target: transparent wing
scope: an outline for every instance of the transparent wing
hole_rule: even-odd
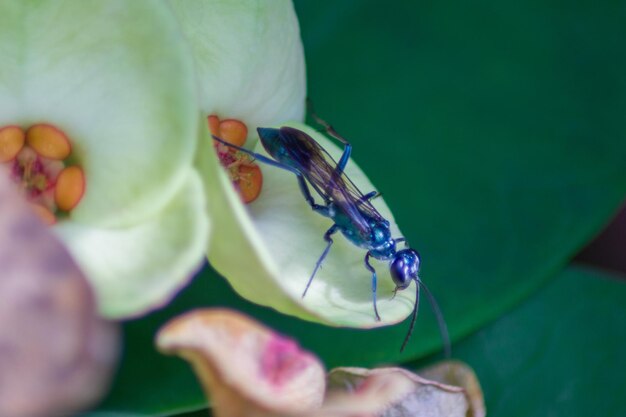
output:
[[[337,175],[335,171],[338,163],[315,140],[305,133],[296,129],[282,126],[281,130],[286,152],[289,154],[289,158],[303,174],[312,186],[326,202],[332,201],[349,216],[364,239],[369,237],[370,227],[365,215],[376,220],[382,220],[382,217],[345,173]]]

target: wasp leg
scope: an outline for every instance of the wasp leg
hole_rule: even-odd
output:
[[[294,168],[276,161],[272,159],[249,150],[229,143],[214,135],[212,135],[213,139],[227,146],[249,155],[256,160],[275,167],[286,170],[296,175],[300,189],[305,199],[313,210],[329,218],[328,212],[328,208],[324,205],[317,204],[312,196],[305,180],[301,172],[300,172]]]
[[[337,164],[337,166],[333,175],[334,178],[337,178],[341,176],[348,161],[350,157],[351,153],[352,146],[347,142],[345,142],[344,145],[344,151],[340,159]]]
[[[371,255],[371,253],[369,250],[366,255],[364,260],[365,266],[372,274],[372,293],[373,305],[376,321],[380,321],[381,319],[378,312],[377,307],[376,295],[377,289],[377,275],[375,270],[368,261]]]
[[[331,236],[337,231],[338,227],[335,223],[334,225],[329,228],[324,235],[324,240],[328,243],[322,254],[318,260],[315,266],[314,270],[309,279],[302,295],[302,298],[304,298],[313,279],[316,273],[321,266],[322,263],[329,251],[331,246],[334,242]]]
[[[408,248],[409,246],[408,242],[407,242],[406,238],[398,238],[393,241],[397,244],[398,243],[404,242],[405,243],[405,247]]]
[[[327,133],[344,144],[344,151],[341,157],[338,162],[334,173],[332,178],[340,177],[350,157],[352,148],[351,144],[345,139],[337,133],[333,127],[327,122],[319,117],[315,112],[312,103],[310,99],[307,99],[307,108],[310,115],[313,118],[315,122],[324,127]]]
[[[378,191],[372,191],[362,196],[356,203],[357,207],[358,206],[375,198],[381,195]]]

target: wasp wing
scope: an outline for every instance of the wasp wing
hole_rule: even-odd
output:
[[[284,144],[289,159],[307,180],[327,203],[331,200],[352,220],[364,239],[369,238],[370,226],[363,213],[369,217],[381,221],[382,217],[345,173],[337,174],[336,170],[337,166],[336,162],[323,147],[307,134],[299,130],[288,127],[281,127],[281,140]]]

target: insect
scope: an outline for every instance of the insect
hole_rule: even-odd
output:
[[[344,172],[353,147],[326,122],[309,109],[312,116],[317,123],[324,127],[328,134],[343,144],[343,152],[337,163],[327,151],[305,132],[291,127],[257,129],[262,144],[272,159],[228,143],[218,137],[212,136],[217,141],[251,155],[258,161],[292,172],[296,176],[301,192],[313,211],[332,220],[333,224],[323,235],[326,245],[316,264],[303,292],[304,298],[315,276],[333,245],[333,235],[340,231],[352,244],[367,250],[364,259],[364,266],[371,274],[372,303],[376,320],[381,321],[377,306],[377,274],[370,262],[371,258],[389,262],[390,273],[393,281],[396,286],[393,295],[398,291],[407,289],[414,280],[416,284],[416,297],[409,329],[401,347],[402,352],[410,338],[415,322],[419,305],[420,287],[424,288],[436,315],[447,353],[449,349],[448,335],[444,320],[434,298],[418,276],[421,260],[417,251],[409,247],[405,237],[394,238],[391,234],[389,221],[384,218],[370,202],[379,195],[375,190],[364,195]],[[319,205],[313,197],[310,188],[324,201]],[[401,243],[405,244],[403,250],[396,247]]]

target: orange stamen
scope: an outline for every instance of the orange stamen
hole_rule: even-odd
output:
[[[243,203],[249,203],[255,200],[260,194],[263,181],[262,173],[260,169],[247,155],[214,141],[221,164],[228,170],[230,177],[234,184]],[[211,115],[207,117],[210,131],[215,136],[230,144],[242,147],[246,141],[248,132],[247,127],[243,122],[235,119],[227,119],[220,121],[219,117],[215,115]]]
[[[243,146],[246,141],[248,131],[246,125],[241,121],[234,119],[228,119],[220,121],[218,117],[214,115],[210,115],[208,118],[209,127],[212,134],[229,143],[238,146]]]
[[[85,179],[84,174],[81,168],[77,166],[70,166],[62,170],[57,178],[54,198],[58,208],[63,211],[68,211],[74,208],[82,198],[85,190]]]
[[[219,128],[221,137],[224,141],[237,146],[243,146],[246,140],[247,136],[247,128],[245,124],[240,121],[233,119],[228,119],[220,122]]]
[[[220,122],[218,117],[214,115],[210,115],[209,117],[208,115],[208,122],[210,131],[212,135],[219,136],[220,132],[219,126]]]
[[[55,160],[62,160],[68,157],[71,152],[71,147],[70,142],[65,134],[53,126],[48,124],[36,124],[29,128],[26,133],[26,143],[41,156]]]
[[[47,208],[42,205],[38,204],[30,204],[30,206],[34,212],[40,219],[44,224],[48,225],[52,225],[56,223],[56,218],[54,214]]]
[[[7,162],[15,158],[24,145],[25,139],[25,133],[19,126],[7,126],[0,129],[0,162]]]
[[[254,164],[239,165],[238,177],[236,184],[238,190],[243,202],[247,204],[255,200],[259,195],[261,191],[263,180],[262,173],[258,165]]]

